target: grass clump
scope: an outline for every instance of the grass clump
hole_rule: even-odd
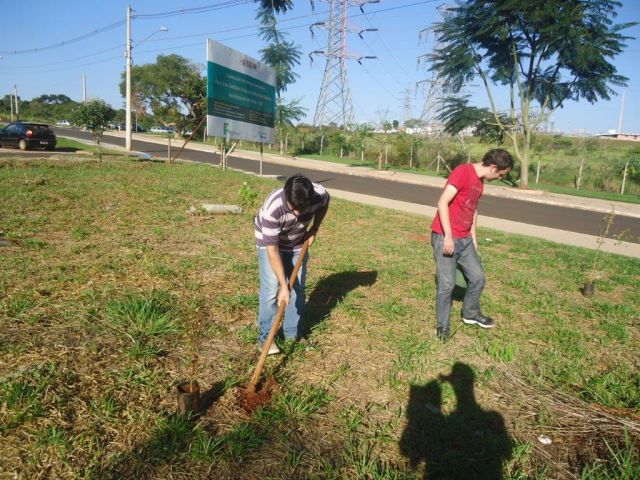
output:
[[[629,435],[625,433],[624,444],[617,446],[613,446],[608,443],[606,445],[609,455],[607,460],[597,462],[584,468],[581,475],[581,480],[631,480],[640,478],[640,452],[637,445]]]
[[[107,304],[105,315],[105,323],[116,331],[121,332],[129,338],[133,344],[130,352],[137,357],[158,355],[161,351],[157,341],[176,334],[180,331],[179,325],[175,318],[176,313],[174,307],[170,303],[170,298],[167,294],[160,292],[153,292],[146,296],[129,295],[119,300],[112,301]]]

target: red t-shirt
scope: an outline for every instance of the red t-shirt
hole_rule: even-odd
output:
[[[473,164],[464,164],[455,168],[448,178],[447,185],[452,185],[457,189],[457,193],[449,205],[449,214],[452,231],[454,238],[464,238],[470,235],[470,232],[478,202],[483,192],[483,180],[478,177]],[[434,232],[445,235],[438,212],[435,217],[431,227]]]

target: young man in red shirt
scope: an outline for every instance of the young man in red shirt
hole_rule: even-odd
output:
[[[484,271],[477,252],[476,226],[477,220],[477,204],[483,192],[484,181],[504,178],[513,167],[513,158],[505,149],[492,149],[487,152],[480,163],[464,164],[456,167],[450,175],[438,202],[438,211],[433,221],[431,241],[436,267],[436,280],[437,284],[436,307],[437,325],[436,334],[442,341],[450,337],[450,313],[457,266],[462,270],[467,282],[467,287],[463,302],[462,314],[464,323],[478,325],[483,328],[492,328],[495,324],[493,320],[481,313],[480,298],[485,282]]]

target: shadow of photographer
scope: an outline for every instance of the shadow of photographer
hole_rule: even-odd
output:
[[[412,468],[416,469],[424,461],[424,479],[472,479],[501,480],[503,476],[503,463],[512,457],[512,441],[506,430],[502,416],[497,412],[484,410],[476,401],[474,391],[474,374],[472,369],[464,363],[457,362],[453,366],[450,374],[428,382],[425,386],[411,385],[408,405],[406,413],[407,424],[400,440],[400,448],[403,455],[409,459]],[[442,382],[448,382],[453,388],[457,402],[455,410],[448,414],[442,413]]]

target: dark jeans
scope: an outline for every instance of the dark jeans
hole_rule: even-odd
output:
[[[449,256],[443,254],[444,236],[432,231],[431,241],[436,268],[436,282],[437,286],[436,305],[437,326],[446,329],[450,328],[450,314],[452,299],[456,276],[456,268],[458,264],[467,281],[467,287],[463,302],[462,314],[464,318],[474,318],[481,314],[480,299],[485,283],[484,271],[471,236],[459,239],[454,239],[455,245],[454,255]]]

